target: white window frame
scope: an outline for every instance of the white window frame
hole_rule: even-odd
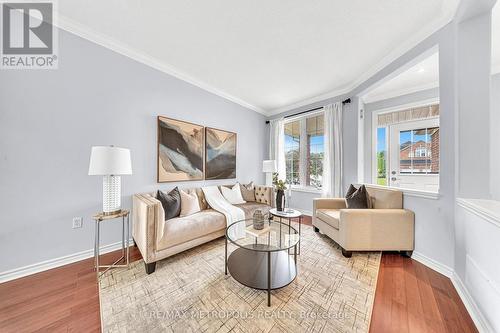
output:
[[[299,177],[300,185],[291,185],[292,191],[312,193],[321,193],[322,190],[317,188],[313,186],[306,186],[306,178],[307,158],[306,154],[307,150],[307,140],[302,138],[307,138],[307,134],[306,119],[320,115],[325,115],[323,110],[318,111],[312,112],[294,117],[287,118],[285,121],[285,125],[291,122],[300,121],[300,141],[299,148],[300,146],[299,159]]]
[[[440,98],[432,98],[410,103],[398,105],[386,108],[375,110],[371,112],[372,118],[372,122],[371,126],[372,134],[371,146],[370,150],[371,156],[370,160],[371,166],[370,185],[375,187],[386,188],[392,188],[389,186],[378,185],[376,181],[377,179],[377,142],[378,116],[381,114],[404,110],[407,109],[427,106],[433,104],[440,104]],[[432,199],[439,199],[440,195],[440,190],[437,192],[424,191],[411,189],[397,188],[407,195]],[[385,133],[387,149],[387,165],[390,161],[389,142],[389,127],[386,126],[386,133]],[[387,167],[386,172],[386,177],[389,177],[389,171]]]

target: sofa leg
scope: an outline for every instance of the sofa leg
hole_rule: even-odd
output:
[[[317,232],[319,232],[319,228],[315,227],[314,226],[314,231]]]
[[[145,263],[145,268],[146,272],[148,275],[154,272],[156,267],[156,262],[152,262],[154,263]]]
[[[342,255],[347,258],[353,257],[352,256],[352,251],[348,251],[342,248]]]
[[[400,254],[405,257],[411,258],[413,251],[400,251]]]

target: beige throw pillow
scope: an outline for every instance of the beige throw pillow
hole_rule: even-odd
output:
[[[255,202],[256,200],[255,193],[255,189],[253,181],[248,184],[240,184],[240,188],[243,199],[244,200],[248,202]]]
[[[191,215],[200,211],[201,211],[197,194],[194,192],[190,194],[182,190],[180,190],[181,203],[181,207],[180,216],[182,217],[186,216]]]

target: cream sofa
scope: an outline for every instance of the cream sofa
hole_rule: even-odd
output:
[[[135,244],[140,251],[144,260],[147,274],[151,274],[155,270],[156,262],[160,260],[220,237],[225,235],[226,221],[224,215],[210,208],[200,187],[187,190],[190,194],[196,191],[202,211],[185,217],[178,217],[165,221],[163,208],[161,202],[155,198],[155,193],[134,194],[133,199],[133,236]],[[256,202],[248,202],[237,206],[244,210],[246,218],[251,218],[254,212],[258,209],[262,210],[263,214],[267,213],[273,204],[273,188],[264,186],[255,186]]]
[[[401,191],[393,189],[365,186],[370,197],[373,209],[346,209],[345,198],[326,198],[314,199],[313,206],[313,225],[316,232],[321,231],[341,246],[343,255],[347,257],[351,256],[353,251],[401,251],[404,255],[411,256],[414,246],[414,213],[403,208],[403,195]]]

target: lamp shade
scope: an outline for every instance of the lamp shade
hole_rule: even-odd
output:
[[[267,173],[272,173],[277,172],[277,165],[275,160],[265,160],[263,161],[262,172]]]
[[[132,174],[130,151],[129,149],[110,146],[92,146],[89,168],[88,175],[128,175]]]

